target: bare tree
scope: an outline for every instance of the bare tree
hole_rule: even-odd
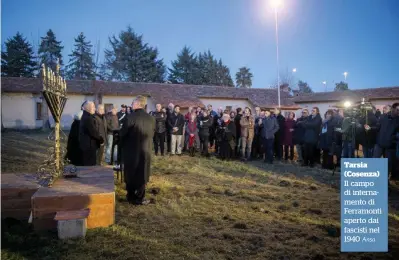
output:
[[[280,78],[280,87],[284,85],[288,85],[290,91],[298,88],[297,83],[295,80],[293,73],[287,67],[285,70],[281,71],[279,76]],[[274,84],[271,84],[270,88],[275,89],[277,88],[278,84],[278,79],[275,79],[273,83]]]

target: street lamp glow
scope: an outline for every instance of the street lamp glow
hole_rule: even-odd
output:
[[[344,72],[343,74],[345,78],[345,80],[346,80],[348,73],[349,72]]]
[[[271,0],[270,3],[272,7],[276,10],[280,8],[282,6],[283,2],[282,0]]]
[[[291,71],[295,73],[297,70],[296,68],[292,68],[294,69]]]
[[[346,101],[344,104],[344,106],[345,108],[349,108],[351,106],[351,102],[350,101]]]

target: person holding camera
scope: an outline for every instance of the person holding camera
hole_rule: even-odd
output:
[[[251,157],[251,153],[252,143],[254,138],[254,134],[255,120],[253,116],[252,115],[250,108],[246,107],[244,110],[244,115],[242,116],[240,120],[241,134],[241,154],[242,160],[249,160]],[[247,150],[247,155],[246,153]]]

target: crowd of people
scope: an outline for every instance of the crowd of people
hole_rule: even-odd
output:
[[[295,113],[290,112],[284,117],[279,109],[266,110],[256,107],[254,113],[249,107],[241,108],[231,111],[220,108],[215,111],[212,106],[191,108],[183,116],[180,106],[171,104],[166,107],[157,104],[154,111],[147,114],[145,102],[141,101],[139,110],[122,105],[120,112],[113,108],[105,115],[104,106],[100,104],[96,108],[94,102],[88,101],[83,104],[72,125],[68,142],[67,157],[73,164],[89,166],[113,163],[120,164],[126,153],[136,153],[135,149],[125,143],[130,117],[138,111],[145,113],[154,120],[154,128],[135,125],[143,139],[151,138],[152,147],[146,147],[145,151],[160,156],[178,156],[185,152],[192,156],[201,155],[208,158],[212,154],[224,160],[238,159],[243,161],[254,160],[262,160],[266,163],[272,164],[274,160],[296,161],[302,165],[312,167],[317,163],[326,169],[332,169],[340,164],[340,158],[355,158],[361,150],[365,158],[388,158],[390,174],[392,178],[398,178],[399,138],[399,103],[385,106],[382,114],[375,109],[367,111],[367,115],[354,116],[344,109],[330,109],[322,116],[317,106],[309,110],[303,109],[299,118],[295,118]],[[138,144],[132,141],[133,146]]]

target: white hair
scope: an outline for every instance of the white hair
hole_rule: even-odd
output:
[[[82,114],[83,116],[83,112],[81,109],[79,112],[75,114],[74,119],[77,120],[81,120]]]
[[[88,101],[84,104],[84,108],[87,112],[87,110],[91,105],[94,105],[94,102],[92,101]]]

